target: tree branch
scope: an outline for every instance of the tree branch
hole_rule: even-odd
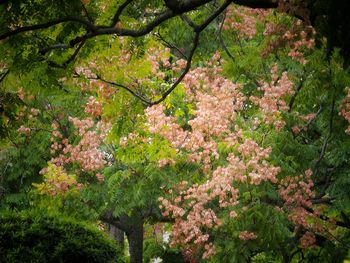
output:
[[[232,0],[226,0],[220,7],[216,9],[213,14],[208,17],[201,25],[197,26],[194,30],[196,32],[200,32],[204,30],[213,20],[217,17],[231,4]]]
[[[119,22],[120,18],[120,16],[126,7],[132,2],[134,1],[132,0],[126,0],[118,9],[112,20],[111,27],[115,27],[118,22]]]
[[[93,19],[92,18],[89,14],[86,8],[84,2],[83,4],[82,0],[80,0],[81,5],[86,16],[91,23],[93,23]]]
[[[142,101],[145,104],[149,106],[151,105],[151,103],[148,99],[137,93],[131,89],[124,85],[111,81],[103,79],[101,76],[97,75],[95,76],[97,77],[88,78],[91,79],[99,80],[101,81],[115,87],[119,87],[125,90],[135,97]]]
[[[95,31],[97,29],[96,26],[89,22],[80,18],[74,17],[66,17],[64,18],[58,19],[50,21],[49,22],[35,25],[21,27],[0,35],[0,40],[2,40],[8,38],[8,37],[16,35],[20,33],[31,31],[35,30],[44,29],[63,23],[70,22],[74,22],[79,23],[83,25],[88,29],[91,31]]]
[[[335,106],[335,92],[334,90],[333,96],[331,108],[330,118],[329,121],[329,129],[327,135],[325,139],[322,147],[320,156],[316,163],[314,167],[314,172],[316,175],[319,169],[319,166],[321,162],[324,157],[328,144],[330,138],[332,134],[333,126],[333,122]]]
[[[0,84],[10,72],[9,68],[8,70],[7,68],[6,72],[1,75],[0,80]]]
[[[224,41],[222,34],[222,30],[224,23],[226,15],[222,21],[218,26],[218,38],[221,46],[224,51],[227,55],[232,61],[239,69],[241,73],[242,74],[246,75],[257,87],[260,87],[261,86],[259,82],[248,72],[246,72],[238,63],[237,65],[237,61],[230,51],[228,49]]]
[[[304,80],[304,79],[305,78],[301,77],[296,90],[292,96],[290,100],[289,107],[289,108],[288,112],[290,113],[291,112],[296,98],[303,86]]]
[[[180,76],[166,92],[161,95],[163,96],[159,99],[150,103],[150,105],[155,105],[160,103],[165,100],[170,93],[174,90],[183,79],[186,75],[191,67],[191,64],[194,53],[198,45],[199,41],[200,32],[196,32],[192,48],[188,57],[186,66],[184,70]]]
[[[113,216],[113,214],[112,210],[110,210],[104,213],[105,214],[100,215],[100,220],[111,225],[112,225],[125,232],[129,232],[129,228],[123,224],[119,218]]]
[[[278,0],[233,0],[232,2],[238,5],[240,5],[252,8],[259,8],[266,9],[277,8],[278,6]]]
[[[200,33],[198,31],[195,35],[194,42],[190,53],[188,57],[186,66],[184,70],[180,76],[172,85],[167,91],[163,93],[160,99],[154,101],[150,101],[150,100],[137,93],[131,89],[124,85],[116,83],[115,82],[106,80],[97,75],[96,78],[89,78],[92,79],[100,80],[102,81],[113,86],[116,86],[122,88],[131,94],[135,97],[139,99],[144,103],[149,106],[155,105],[160,103],[165,100],[170,93],[174,90],[183,79],[188,72],[191,66],[191,62],[195,51],[198,45],[199,41],[199,37]]]
[[[157,37],[169,48],[176,50],[183,58],[187,60],[188,58],[178,47],[173,44],[169,43],[161,34],[158,30],[157,35]]]
[[[81,42],[72,55],[65,61],[61,64],[58,64],[53,61],[49,61],[49,65],[53,67],[64,68],[75,59],[81,49],[84,45],[85,41],[84,41],[82,42]]]

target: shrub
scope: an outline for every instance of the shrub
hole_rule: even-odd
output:
[[[116,245],[113,240],[109,239],[107,235],[92,226],[61,215],[50,215],[43,212],[37,212],[32,211],[28,212],[7,213],[0,216],[0,262],[85,262],[117,262],[117,250]]]

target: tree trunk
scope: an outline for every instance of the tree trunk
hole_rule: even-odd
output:
[[[129,250],[131,261],[131,263],[142,263],[143,247],[143,222],[139,222],[135,224],[134,224],[130,230],[131,231],[126,232],[127,237],[129,245]]]
[[[117,246],[122,250],[120,251],[124,251],[124,232],[116,227],[112,225],[109,225],[109,233],[110,237],[111,237],[116,240],[117,244]]]

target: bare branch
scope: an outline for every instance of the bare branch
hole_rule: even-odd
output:
[[[185,21],[188,25],[194,29],[195,28],[199,26],[195,24],[194,21],[193,21],[185,14],[183,14],[180,16],[183,21]]]

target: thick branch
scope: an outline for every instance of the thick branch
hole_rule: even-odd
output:
[[[266,9],[273,8],[277,8],[279,0],[233,0],[232,2],[238,5],[240,5],[252,8],[259,8]]]
[[[200,25],[193,27],[193,29],[195,32],[195,36],[192,48],[188,57],[186,66],[184,70],[180,76],[172,85],[168,90],[163,93],[160,99],[153,101],[153,102],[147,99],[125,86],[120,84],[115,83],[110,81],[104,80],[103,81],[112,85],[120,87],[126,90],[134,96],[139,99],[146,104],[150,106],[158,104],[165,100],[170,93],[179,85],[190,69],[193,56],[198,45],[199,41],[200,34],[220,13],[224,11],[231,2],[231,0],[226,0],[223,5],[216,9],[216,11],[211,15]],[[102,80],[99,76],[98,79]],[[158,20],[156,18],[154,21]]]
[[[87,27],[89,30],[94,31],[96,30],[96,26],[89,22],[80,18],[74,17],[66,17],[64,18],[58,19],[50,21],[46,23],[28,26],[20,27],[16,29],[0,35],[0,40],[2,40],[8,38],[8,37],[16,35],[20,33],[31,31],[35,30],[44,29],[63,23],[68,22],[74,22],[79,23]]]
[[[57,49],[65,49],[69,48],[69,45],[65,44],[57,44],[44,48],[40,49],[40,54],[44,55],[49,51]]]
[[[178,14],[187,12],[195,9],[200,6],[204,5],[212,1],[213,0],[182,0],[184,1],[178,0],[166,0],[164,1],[167,7],[168,7],[176,13]]]
[[[100,220],[111,225],[112,225],[125,232],[128,232],[129,230],[129,229],[126,225],[122,224],[121,220],[118,220],[120,219],[115,217],[114,218],[113,213],[111,209],[100,216]]]

